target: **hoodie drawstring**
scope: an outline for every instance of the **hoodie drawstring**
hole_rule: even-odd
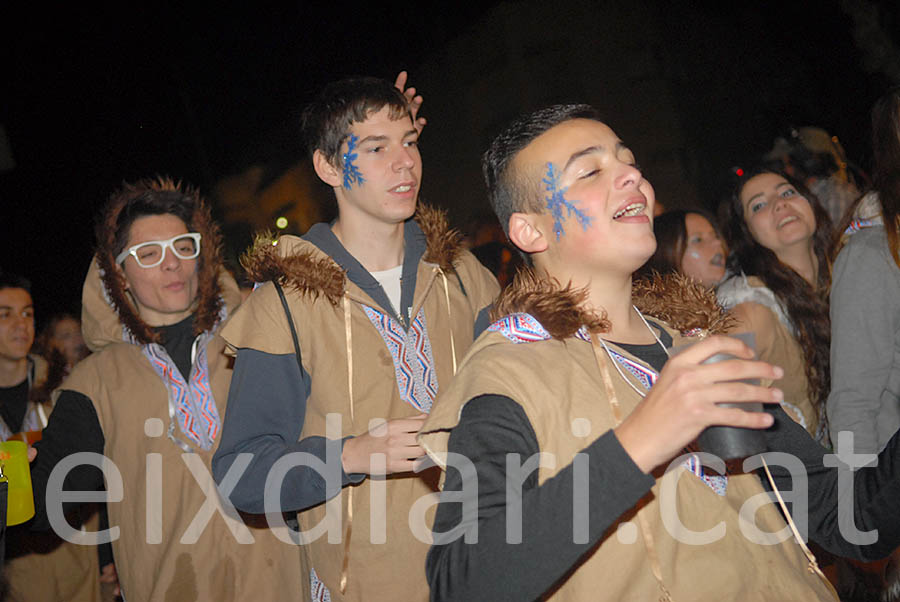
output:
[[[452,328],[453,322],[451,314],[451,308],[449,296],[449,290],[448,281],[445,272],[439,267],[435,269],[442,278],[448,316],[448,323],[450,326],[448,329],[450,337],[450,345],[452,357],[453,376],[457,371],[457,360],[455,346],[455,341]]]
[[[351,316],[351,302],[349,296],[345,293],[343,297],[343,302],[346,346],[348,375],[348,390],[350,414],[351,424],[354,420],[353,373],[352,339]]]
[[[602,353],[599,334],[591,333],[591,342],[595,359],[601,374],[608,401],[616,427],[623,421],[624,415],[616,394],[608,364],[614,362],[608,354]],[[651,571],[658,585],[660,593],[658,598],[659,602],[672,602],[672,597],[663,580],[660,560],[655,541],[650,530],[649,524],[642,510],[637,510],[636,515],[639,528],[644,540]]]
[[[351,317],[351,300],[345,291],[343,301],[348,377],[348,390],[351,426],[354,420],[353,373],[352,338]],[[349,555],[353,516],[353,487],[347,487],[347,523],[344,536],[344,550],[340,581],[340,593],[345,595],[349,577]]]

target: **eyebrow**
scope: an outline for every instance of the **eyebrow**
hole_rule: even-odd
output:
[[[0,305],[0,310],[11,310],[16,309],[12,306],[4,305]],[[33,303],[22,307],[23,310],[28,309],[33,309]]]
[[[788,187],[793,188],[794,186],[788,182],[783,182],[775,185],[775,191],[783,187]],[[764,196],[764,192],[759,192],[748,199],[745,205],[749,205],[752,201],[758,197]]]
[[[357,144],[360,145],[370,142],[384,142],[389,140],[389,137],[385,135],[372,135],[364,138],[360,140]],[[402,137],[402,140],[410,136],[418,133],[416,129],[411,129],[405,133]]]
[[[568,170],[573,163],[582,157],[591,154],[602,154],[608,152],[607,148],[601,145],[595,145],[583,149],[572,154],[567,161],[562,171]],[[616,154],[623,149],[627,150],[629,148],[621,141],[616,141],[615,148]]]

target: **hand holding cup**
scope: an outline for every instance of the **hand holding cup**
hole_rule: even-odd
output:
[[[714,336],[677,351],[667,363],[655,384],[641,404],[614,430],[619,441],[641,470],[648,473],[674,456],[709,426],[725,426],[749,429],[763,429],[772,425],[774,419],[767,412],[754,411],[763,403],[775,403],[784,399],[780,389],[760,385],[759,380],[774,380],[783,377],[783,369],[761,361],[754,361],[754,350],[738,337]],[[744,405],[752,410],[745,412]],[[720,360],[706,363],[709,359]]]

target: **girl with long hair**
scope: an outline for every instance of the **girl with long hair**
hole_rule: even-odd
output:
[[[783,405],[786,411],[820,442],[827,442],[824,414],[824,404],[830,387],[829,356],[830,327],[827,297],[829,282],[828,260],[831,247],[831,221],[819,202],[803,185],[785,174],[764,169],[752,171],[738,183],[730,199],[723,205],[721,222],[729,249],[728,267],[730,275],[716,290],[721,303],[732,310],[739,323],[738,331],[754,333],[757,353],[760,359],[783,367],[786,375],[778,384],[785,394]]]

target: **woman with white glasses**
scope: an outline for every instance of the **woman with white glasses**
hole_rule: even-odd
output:
[[[57,516],[61,497],[50,471],[67,474],[65,488],[81,491],[99,488],[105,477],[114,557],[123,594],[129,600],[209,600],[284,599],[284,592],[300,592],[298,550],[283,532],[281,542],[260,517],[243,517],[219,494],[208,467],[218,442],[231,374],[218,330],[240,298],[236,284],[222,267],[220,235],[206,205],[196,192],[165,179],[128,184],[111,196],[97,223],[97,251],[83,288],[83,326],[85,341],[94,353],[77,365],[57,394],[56,409],[38,445],[33,468],[37,521],[42,527],[65,531]],[[84,463],[102,455],[112,462],[104,473]]]

